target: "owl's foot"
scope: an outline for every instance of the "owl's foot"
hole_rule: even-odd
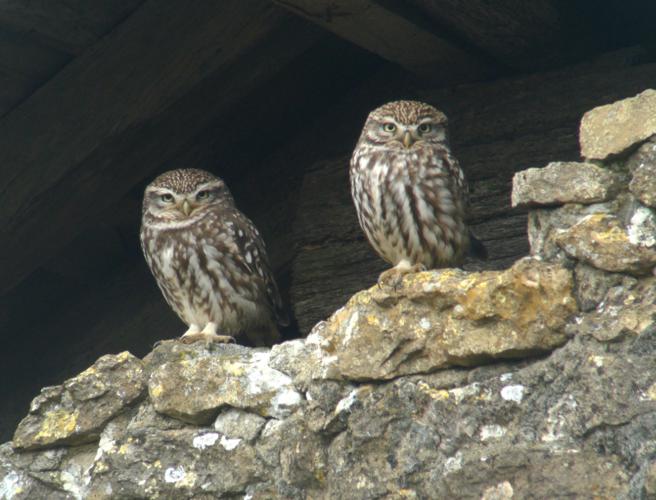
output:
[[[184,334],[181,338],[180,336],[180,341],[185,344],[190,344],[198,342],[213,343],[235,343],[236,341],[234,337],[227,335],[218,335],[214,333],[200,332],[192,332],[194,333]]]
[[[405,275],[423,271],[427,268],[422,264],[415,264],[413,265],[406,265],[402,266],[398,265],[381,273],[378,279],[378,285],[380,288],[385,287],[390,287],[395,290],[399,288]]]

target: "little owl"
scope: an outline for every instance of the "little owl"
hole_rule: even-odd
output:
[[[447,119],[444,114],[428,104],[415,101],[396,101],[381,106],[369,114],[351,159],[350,168],[351,191],[360,224],[371,245],[380,256],[395,267],[381,274],[379,281],[397,282],[403,274],[420,270],[461,265],[468,252],[485,258],[485,248],[470,232],[464,222],[468,195],[465,177],[456,159],[451,155],[447,135]]]
[[[180,169],[164,173],[147,186],[143,201],[141,235],[141,245],[147,262],[167,302],[188,327],[181,340],[187,343],[199,340],[229,341],[238,334],[244,334],[256,345],[271,344],[279,338],[277,324],[285,324],[279,292],[269,265],[264,243],[252,222],[236,208],[234,201],[224,181],[206,171],[195,169]]]

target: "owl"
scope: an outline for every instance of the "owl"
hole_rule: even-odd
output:
[[[422,102],[403,100],[388,103],[370,112],[352,156],[350,164],[351,192],[360,225],[370,243],[379,256],[395,267],[381,274],[379,283],[396,282],[406,273],[429,269],[460,265],[469,252],[485,258],[485,248],[469,231],[465,222],[468,189],[464,174],[449,148],[446,116],[434,107]]]
[[[224,342],[231,341],[239,334],[244,334],[256,345],[271,344],[280,338],[277,325],[286,323],[279,292],[269,265],[264,243],[252,222],[236,208],[232,195],[223,180],[205,171],[197,169],[179,169],[162,174],[146,187],[142,206],[141,244],[147,263],[166,301],[188,327],[181,339],[185,344],[201,340]]]

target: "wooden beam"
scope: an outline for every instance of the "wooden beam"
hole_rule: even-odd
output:
[[[62,68],[71,58],[68,54],[61,52],[46,45],[23,33],[17,33],[4,29],[0,33],[0,117],[13,108],[27,97],[46,80]]]
[[[59,50],[72,54],[78,54],[107,33],[141,5],[144,0],[69,0],[65,1],[39,0],[3,0],[0,4],[0,25],[3,29],[24,33]]]
[[[210,122],[272,76],[321,37],[318,30],[264,0],[201,0],[188,3],[175,0],[159,0],[146,3],[112,34],[69,64],[54,78],[20,106],[0,120],[0,198],[4,202],[0,215],[0,293],[6,292],[54,252],[70,240],[101,211],[123,195],[134,185],[181,151]]]
[[[511,68],[524,71],[552,68],[579,60],[600,50],[604,44],[605,29],[598,25],[598,17],[592,17],[576,2],[562,2],[558,0],[508,0],[497,2],[486,0],[473,0],[465,2],[458,0],[409,0],[412,4],[426,13],[435,23]],[[600,5],[598,11],[604,10]]]
[[[444,38],[438,36],[425,27],[372,0],[273,0],[278,4],[367,50],[403,67],[435,84],[458,83],[477,80],[490,75],[493,69],[480,58],[457,46]]]

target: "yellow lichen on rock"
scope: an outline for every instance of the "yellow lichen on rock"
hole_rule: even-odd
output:
[[[590,264],[599,269],[612,272],[627,272],[639,275],[649,273],[656,265],[656,245],[644,245],[632,240],[629,230],[616,215],[605,214],[594,214],[585,217],[569,228],[561,231],[554,238],[556,243],[569,255],[574,258]]]
[[[490,358],[505,357],[519,357],[552,349],[566,340],[563,328],[568,317],[577,311],[573,290],[572,272],[559,265],[532,259],[523,259],[507,270],[469,273],[454,268],[406,275],[398,288],[376,286],[358,293],[342,308],[334,314],[316,334],[321,337],[317,345],[323,353],[317,357],[334,356],[332,377],[358,380],[395,377],[403,374],[423,373],[454,365],[469,366]],[[316,376],[325,376],[325,371],[318,364]]]
[[[41,424],[40,429],[34,438],[35,441],[46,442],[51,442],[71,435],[75,430],[79,414],[77,411],[70,413],[61,409],[54,409],[56,410],[47,411]]]

